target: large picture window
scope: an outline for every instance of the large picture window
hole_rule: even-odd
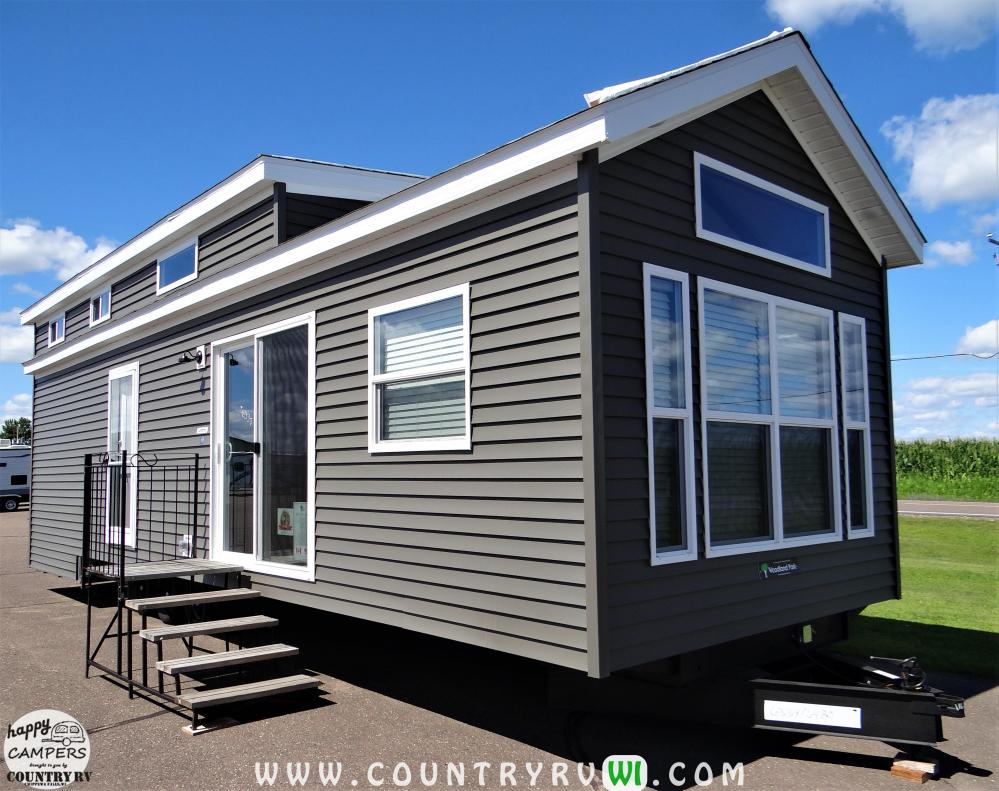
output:
[[[469,381],[469,285],[461,286],[369,310],[369,452],[404,452],[442,450],[468,450],[471,446]]]
[[[702,402],[705,406],[702,425],[704,477],[706,490],[707,555],[712,556],[754,551],[770,546],[792,545],[834,540],[840,536],[839,473],[834,384],[833,321],[830,311],[703,279],[699,285],[699,301]]]
[[[644,272],[646,364],[649,472],[650,540],[653,563],[664,563],[695,558],[697,554],[693,461],[693,438],[691,389],[688,278],[686,274],[645,263]]]
[[[866,325],[864,319],[841,314],[839,320],[845,457],[848,537],[855,538],[874,535],[871,463],[867,360],[866,355]]]
[[[826,275],[831,275],[828,207],[719,161],[694,152],[696,231],[699,237],[785,264]]]

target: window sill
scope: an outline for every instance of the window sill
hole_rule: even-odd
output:
[[[838,531],[833,533],[795,538],[787,538],[779,541],[775,540],[747,542],[739,544],[716,546],[708,545],[706,549],[706,558],[721,557],[776,551],[788,548],[795,548],[830,543],[843,540]]]
[[[650,566],[659,566],[696,560],[698,556],[697,551],[688,549],[689,550],[679,550],[663,552],[658,552],[653,555],[650,562]]]
[[[403,441],[385,441],[369,443],[368,450],[369,454],[436,452],[471,451],[471,437],[462,437],[451,440]]]

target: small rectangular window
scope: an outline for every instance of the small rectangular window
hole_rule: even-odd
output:
[[[830,260],[828,208],[818,203],[724,163],[694,152],[696,214],[696,230],[699,237],[782,263],[829,276],[831,272]]]
[[[22,474],[20,475],[11,475],[11,486],[27,486],[27,475]]]
[[[62,314],[48,322],[48,345],[52,346],[63,341],[65,336],[65,314]]]
[[[644,267],[647,416],[649,471],[650,534],[651,556],[653,564],[665,563],[696,558],[697,554],[693,459],[693,429],[691,387],[689,316],[689,287],[687,274],[646,263]]]
[[[850,539],[874,535],[873,510],[873,489],[871,473],[871,449],[866,348],[866,323],[862,318],[839,314],[841,379],[844,431],[848,532]]]
[[[369,451],[374,452],[470,449],[469,360],[469,289],[467,285],[369,310]]]
[[[157,294],[162,293],[197,278],[197,243],[191,243],[186,246],[164,256],[157,261]]]
[[[92,297],[90,301],[90,325],[92,326],[110,318],[111,294],[110,289],[106,289],[99,294]]]

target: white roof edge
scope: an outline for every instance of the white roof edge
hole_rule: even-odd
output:
[[[27,324],[54,313],[72,300],[81,299],[99,282],[135,259],[191,233],[197,224],[212,213],[247,196],[254,190],[269,182],[285,181],[290,191],[368,201],[378,200],[421,181],[423,177],[336,164],[263,154],[165,217],[159,220],[22,311],[21,324]]]
[[[584,99],[590,108],[648,86],[671,79],[680,75],[758,47],[781,38],[787,37],[795,32],[793,28],[787,27],[780,31],[773,31],[767,36],[725,52],[714,55],[691,64],[683,66],[652,76],[607,87],[584,94]]]

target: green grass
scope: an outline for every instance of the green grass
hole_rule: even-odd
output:
[[[999,523],[994,521],[902,517],[900,523],[903,598],[870,606],[852,620],[850,640],[838,646],[839,650],[858,655],[917,656],[926,670],[960,672],[999,678]]]
[[[959,500],[987,502],[999,502],[999,477],[972,477],[954,480],[943,480],[916,473],[899,473],[897,477],[898,497],[902,499],[926,499]]]

